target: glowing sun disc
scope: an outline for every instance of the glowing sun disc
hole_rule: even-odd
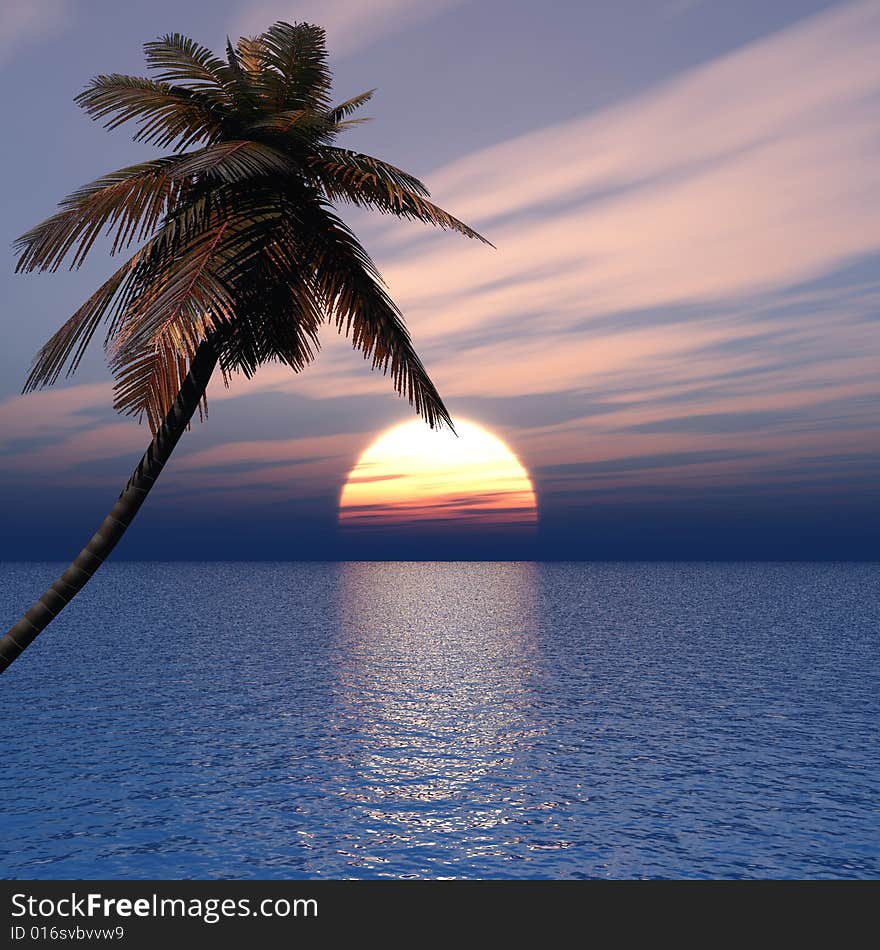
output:
[[[341,494],[339,509],[340,524],[346,527],[375,526],[534,528],[537,522],[536,496],[528,473],[508,446],[499,438],[473,422],[456,420],[457,437],[447,429],[431,430],[422,420],[414,420],[388,429],[364,451],[351,471]]]

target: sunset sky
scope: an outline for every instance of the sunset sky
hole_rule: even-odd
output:
[[[878,558],[880,513],[880,3],[688,0],[529,3],[503,0],[224,0],[130,4],[100,0],[33,0],[0,8],[0,93],[6,127],[1,151],[3,348],[0,352],[0,558],[57,560],[74,555],[109,508],[150,437],[146,427],[112,413],[110,379],[98,347],[73,380],[52,391],[17,397],[35,350],[113,268],[99,248],[81,272],[16,277],[10,243],[74,188],[110,170],[154,154],[120,129],[108,134],[75,107],[72,98],[97,72],[144,73],[141,44],[175,30],[221,50],[228,34],[257,32],[278,18],[326,25],[339,100],[378,86],[366,111],[375,120],[348,133],[343,144],[384,158],[424,178],[437,202],[480,230],[498,249],[415,225],[342,210],[376,260],[453,415],[475,422],[503,440],[528,473],[537,498],[539,522],[513,544],[490,518],[477,530],[455,505],[439,527],[434,513],[403,531],[368,524],[355,539],[338,530],[339,493],[358,458],[386,429],[412,419],[411,409],[329,326],[317,364],[298,376],[281,366],[209,391],[210,419],[189,431],[117,554],[124,558],[523,557],[572,558]]]

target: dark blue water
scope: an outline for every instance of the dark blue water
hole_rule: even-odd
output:
[[[114,564],[107,565],[85,592],[0,681],[0,875],[31,878],[326,877],[866,877],[880,874],[880,757],[880,565],[656,564]],[[0,615],[11,621],[56,574],[60,565],[0,565]]]

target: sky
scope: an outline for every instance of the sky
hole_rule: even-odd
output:
[[[209,391],[209,419],[188,432],[115,556],[125,558],[222,559],[535,557],[557,559],[877,559],[880,530],[880,2],[687,0],[523,3],[518,0],[306,0],[198,0],[128,5],[102,0],[0,0],[0,95],[6,126],[0,157],[3,341],[0,357],[0,559],[54,560],[74,557],[111,505],[149,439],[148,429],[111,410],[111,382],[99,346],[72,381],[37,394],[18,396],[35,350],[113,268],[99,247],[79,272],[16,277],[11,243],[76,187],[110,170],[155,154],[120,129],[108,133],[78,110],[71,99],[97,72],[143,73],[142,42],[178,31],[220,50],[227,36],[258,32],[276,19],[314,21],[326,27],[339,100],[376,86],[368,123],[347,133],[345,145],[390,160],[423,178],[437,202],[487,235],[497,249],[422,227],[341,209],[376,261],[453,416],[473,421],[503,440],[528,474],[537,500],[538,521],[519,537],[451,515],[444,525],[339,530],[339,495],[359,457],[384,431],[413,417],[409,406],[328,326],[318,361],[299,376],[277,365]]]

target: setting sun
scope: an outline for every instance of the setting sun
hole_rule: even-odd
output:
[[[537,521],[536,497],[528,473],[510,449],[496,436],[471,421],[456,421],[457,436],[447,430],[431,430],[420,419],[391,428],[373,442],[360,457],[348,477],[340,498],[340,522],[345,526],[453,525],[457,526],[534,527]]]

